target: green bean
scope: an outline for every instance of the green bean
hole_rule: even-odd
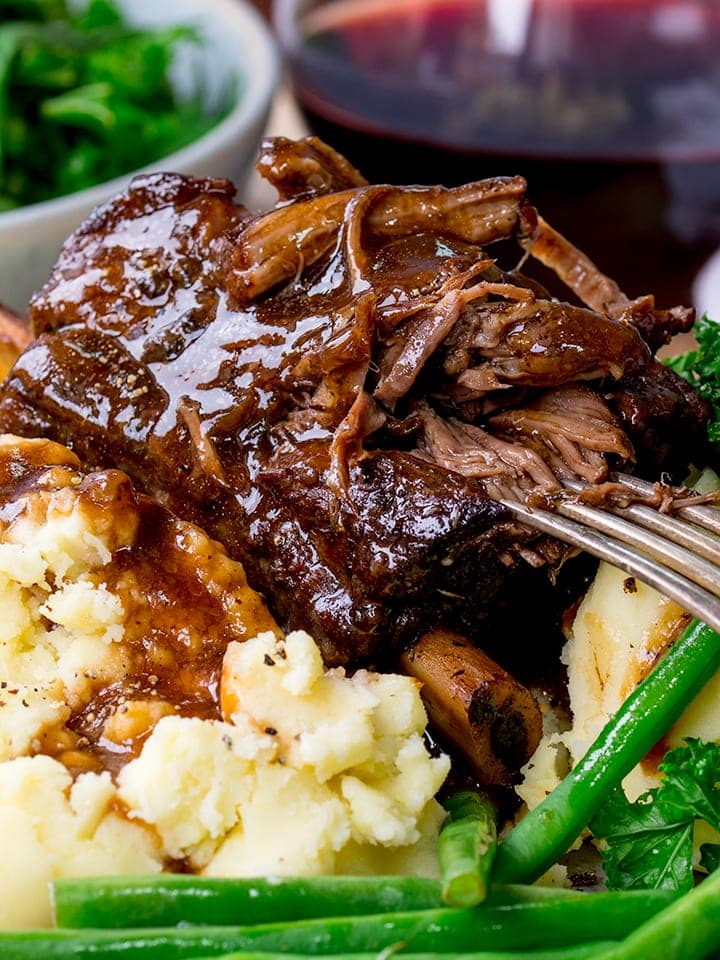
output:
[[[442,828],[438,840],[438,856],[441,880],[442,901],[450,906],[461,907],[475,906],[486,899],[489,886],[489,879],[497,848],[496,810],[487,799],[474,792],[464,791],[449,798],[445,804],[449,816]]]
[[[720,667],[720,635],[696,620],[670,649],[650,673],[628,697],[615,716],[607,724],[580,762],[548,796],[513,828],[498,848],[492,880],[501,883],[533,882],[568,850],[608,795],[657,742]]]
[[[441,906],[440,883],[436,879],[387,876],[360,877],[348,876],[289,878],[212,878],[178,874],[163,874],[139,877],[125,876],[57,879],[52,885],[56,927],[108,929],[172,926],[183,922],[216,926],[281,922],[318,917],[344,916],[427,909]],[[546,886],[494,885],[487,901],[495,906],[566,897],[569,891]]]
[[[217,925],[255,924],[323,917],[418,910],[441,906],[439,882],[435,879],[401,876],[394,877],[331,876],[250,878],[216,878],[177,874],[162,874],[148,877],[68,878],[56,880],[53,885],[55,924],[60,927],[120,928],[125,927],[172,926],[178,923]]]
[[[621,943],[598,954],[597,960],[645,960],[659,956],[664,960],[702,960],[716,955],[720,948],[720,868],[696,887],[655,916],[651,921],[643,923]]]
[[[0,957],[4,960],[67,960],[97,960],[98,956],[122,953],[124,960],[174,960],[202,956],[216,956],[237,951],[284,952],[323,956],[335,954],[374,952],[402,944],[413,952],[434,953],[440,947],[449,952],[534,949],[538,944],[552,948],[591,941],[620,939],[636,928],[639,919],[657,913],[672,901],[674,894],[668,890],[590,893],[572,893],[464,909],[443,908],[352,917],[334,917],[250,926],[193,926],[116,930],[92,930],[12,931],[0,934]]]
[[[517,951],[487,951],[463,953],[401,953],[402,960],[426,960],[430,957],[434,960],[594,960],[600,952],[614,945],[612,942],[599,941],[566,948]],[[216,960],[307,960],[307,955],[236,952],[213,959]],[[360,954],[340,954],[327,957],[326,960],[381,960],[381,956],[376,952]],[[209,957],[198,957],[191,960],[209,960]]]
[[[118,929],[132,927],[167,927],[182,923],[202,924],[216,926],[281,922],[318,917],[345,916],[427,909],[441,906],[440,882],[434,879],[399,876],[346,876],[290,878],[213,878],[179,874],[163,874],[137,877],[125,876],[56,879],[52,884],[55,924],[61,928]],[[567,897],[569,891],[546,886],[496,885],[490,891],[488,902],[495,906]]]

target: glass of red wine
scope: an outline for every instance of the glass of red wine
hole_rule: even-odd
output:
[[[720,0],[274,0],[273,21],[286,57],[293,90],[311,130],[344,154],[373,182],[454,184],[488,176],[522,174],[528,181],[528,197],[551,223],[581,247],[632,296],[655,291],[660,306],[692,302],[693,281],[705,260],[720,247]]]

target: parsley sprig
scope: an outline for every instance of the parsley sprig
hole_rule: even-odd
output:
[[[708,436],[711,443],[720,446],[720,324],[703,315],[696,323],[693,329],[699,348],[666,360],[667,365],[690,382],[700,395],[710,402],[712,413],[708,428]]]
[[[609,887],[613,889],[672,889],[685,892],[693,887],[693,837],[696,821],[704,821],[720,833],[720,744],[688,737],[685,745],[668,750],[659,767],[662,778],[660,785],[630,803],[620,787],[615,789],[590,824],[593,834],[604,842],[603,863]],[[711,871],[720,859],[720,845],[709,844],[704,847],[702,866]]]

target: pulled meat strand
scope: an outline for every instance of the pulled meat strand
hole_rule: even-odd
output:
[[[491,264],[489,260],[481,260],[473,269],[447,281],[437,301],[416,312],[388,343],[380,362],[381,377],[373,392],[375,399],[390,406],[409,392],[423,367],[458,321],[464,308],[475,299],[486,296],[499,288],[497,284],[481,282],[468,288],[463,286],[472,276]]]
[[[627,314],[633,303],[622,291],[615,281],[603,274],[592,261],[566,238],[547,223],[542,216],[538,215],[534,224],[530,226],[525,235],[520,241],[525,250],[540,262],[548,267],[589,307],[598,313],[617,318]]]
[[[617,458],[616,464],[630,464],[634,458],[634,450],[620,423],[600,397],[590,389],[578,384],[566,384],[543,393],[530,404],[504,410],[489,417],[488,424],[493,433],[503,437],[509,442],[520,442],[538,451],[550,468],[555,476],[561,479],[581,478],[596,484],[606,479],[608,467],[607,457],[612,454]]]
[[[517,224],[525,188],[524,179],[517,177],[488,180],[450,189],[442,187],[415,187],[357,188],[318,196],[281,206],[258,218],[230,238],[225,248],[224,268],[227,272],[228,289],[240,304],[247,304],[260,297],[276,286],[291,279],[316,262],[333,246],[349,205],[359,190],[371,189],[378,197],[368,211],[366,228],[378,237],[402,237],[427,229],[428,224],[436,234],[480,244],[512,236]]]
[[[474,425],[455,420],[444,420],[425,404],[416,411],[423,424],[423,447],[433,462],[462,475],[483,480],[486,492],[495,499],[523,500],[529,492],[553,493],[560,489],[557,479],[544,460],[523,444],[507,442]]]
[[[365,178],[349,161],[316,137],[309,137],[299,141],[283,137],[273,137],[262,140],[256,167],[261,176],[275,187],[280,201],[296,200],[302,197],[323,195],[367,185]]]
[[[667,310],[656,309],[653,295],[649,294],[630,300],[613,280],[601,272],[593,262],[566,238],[539,216],[534,223],[529,222],[520,241],[528,253],[555,272],[560,279],[589,307],[597,312],[633,325],[640,333],[653,351],[670,342],[675,334],[689,332],[694,320],[694,309],[678,305]]]
[[[505,292],[506,300],[473,304],[444,348],[449,352],[443,368],[455,376],[460,386],[477,394],[513,386],[553,387],[574,380],[599,380],[606,376],[616,380],[644,368],[650,360],[650,353],[646,345],[633,329],[619,322],[586,309],[554,301],[537,299],[529,290],[520,299],[514,287],[508,300],[507,287],[498,286],[494,292]],[[484,362],[472,366],[479,358]]]

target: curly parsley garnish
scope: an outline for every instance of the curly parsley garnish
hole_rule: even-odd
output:
[[[693,834],[696,821],[703,821],[720,832],[720,744],[688,737],[686,745],[669,750],[659,767],[662,778],[660,785],[631,803],[620,788],[616,789],[590,824],[594,836],[604,841],[603,862],[609,888],[614,889],[646,889],[661,888],[688,891],[693,885]],[[710,871],[720,862],[720,845],[707,843],[702,850],[701,866]]]
[[[720,446],[720,324],[704,316],[693,326],[699,348],[665,361],[674,371],[689,381],[699,394],[710,402],[712,409],[712,415],[708,427],[708,435],[711,442]]]

